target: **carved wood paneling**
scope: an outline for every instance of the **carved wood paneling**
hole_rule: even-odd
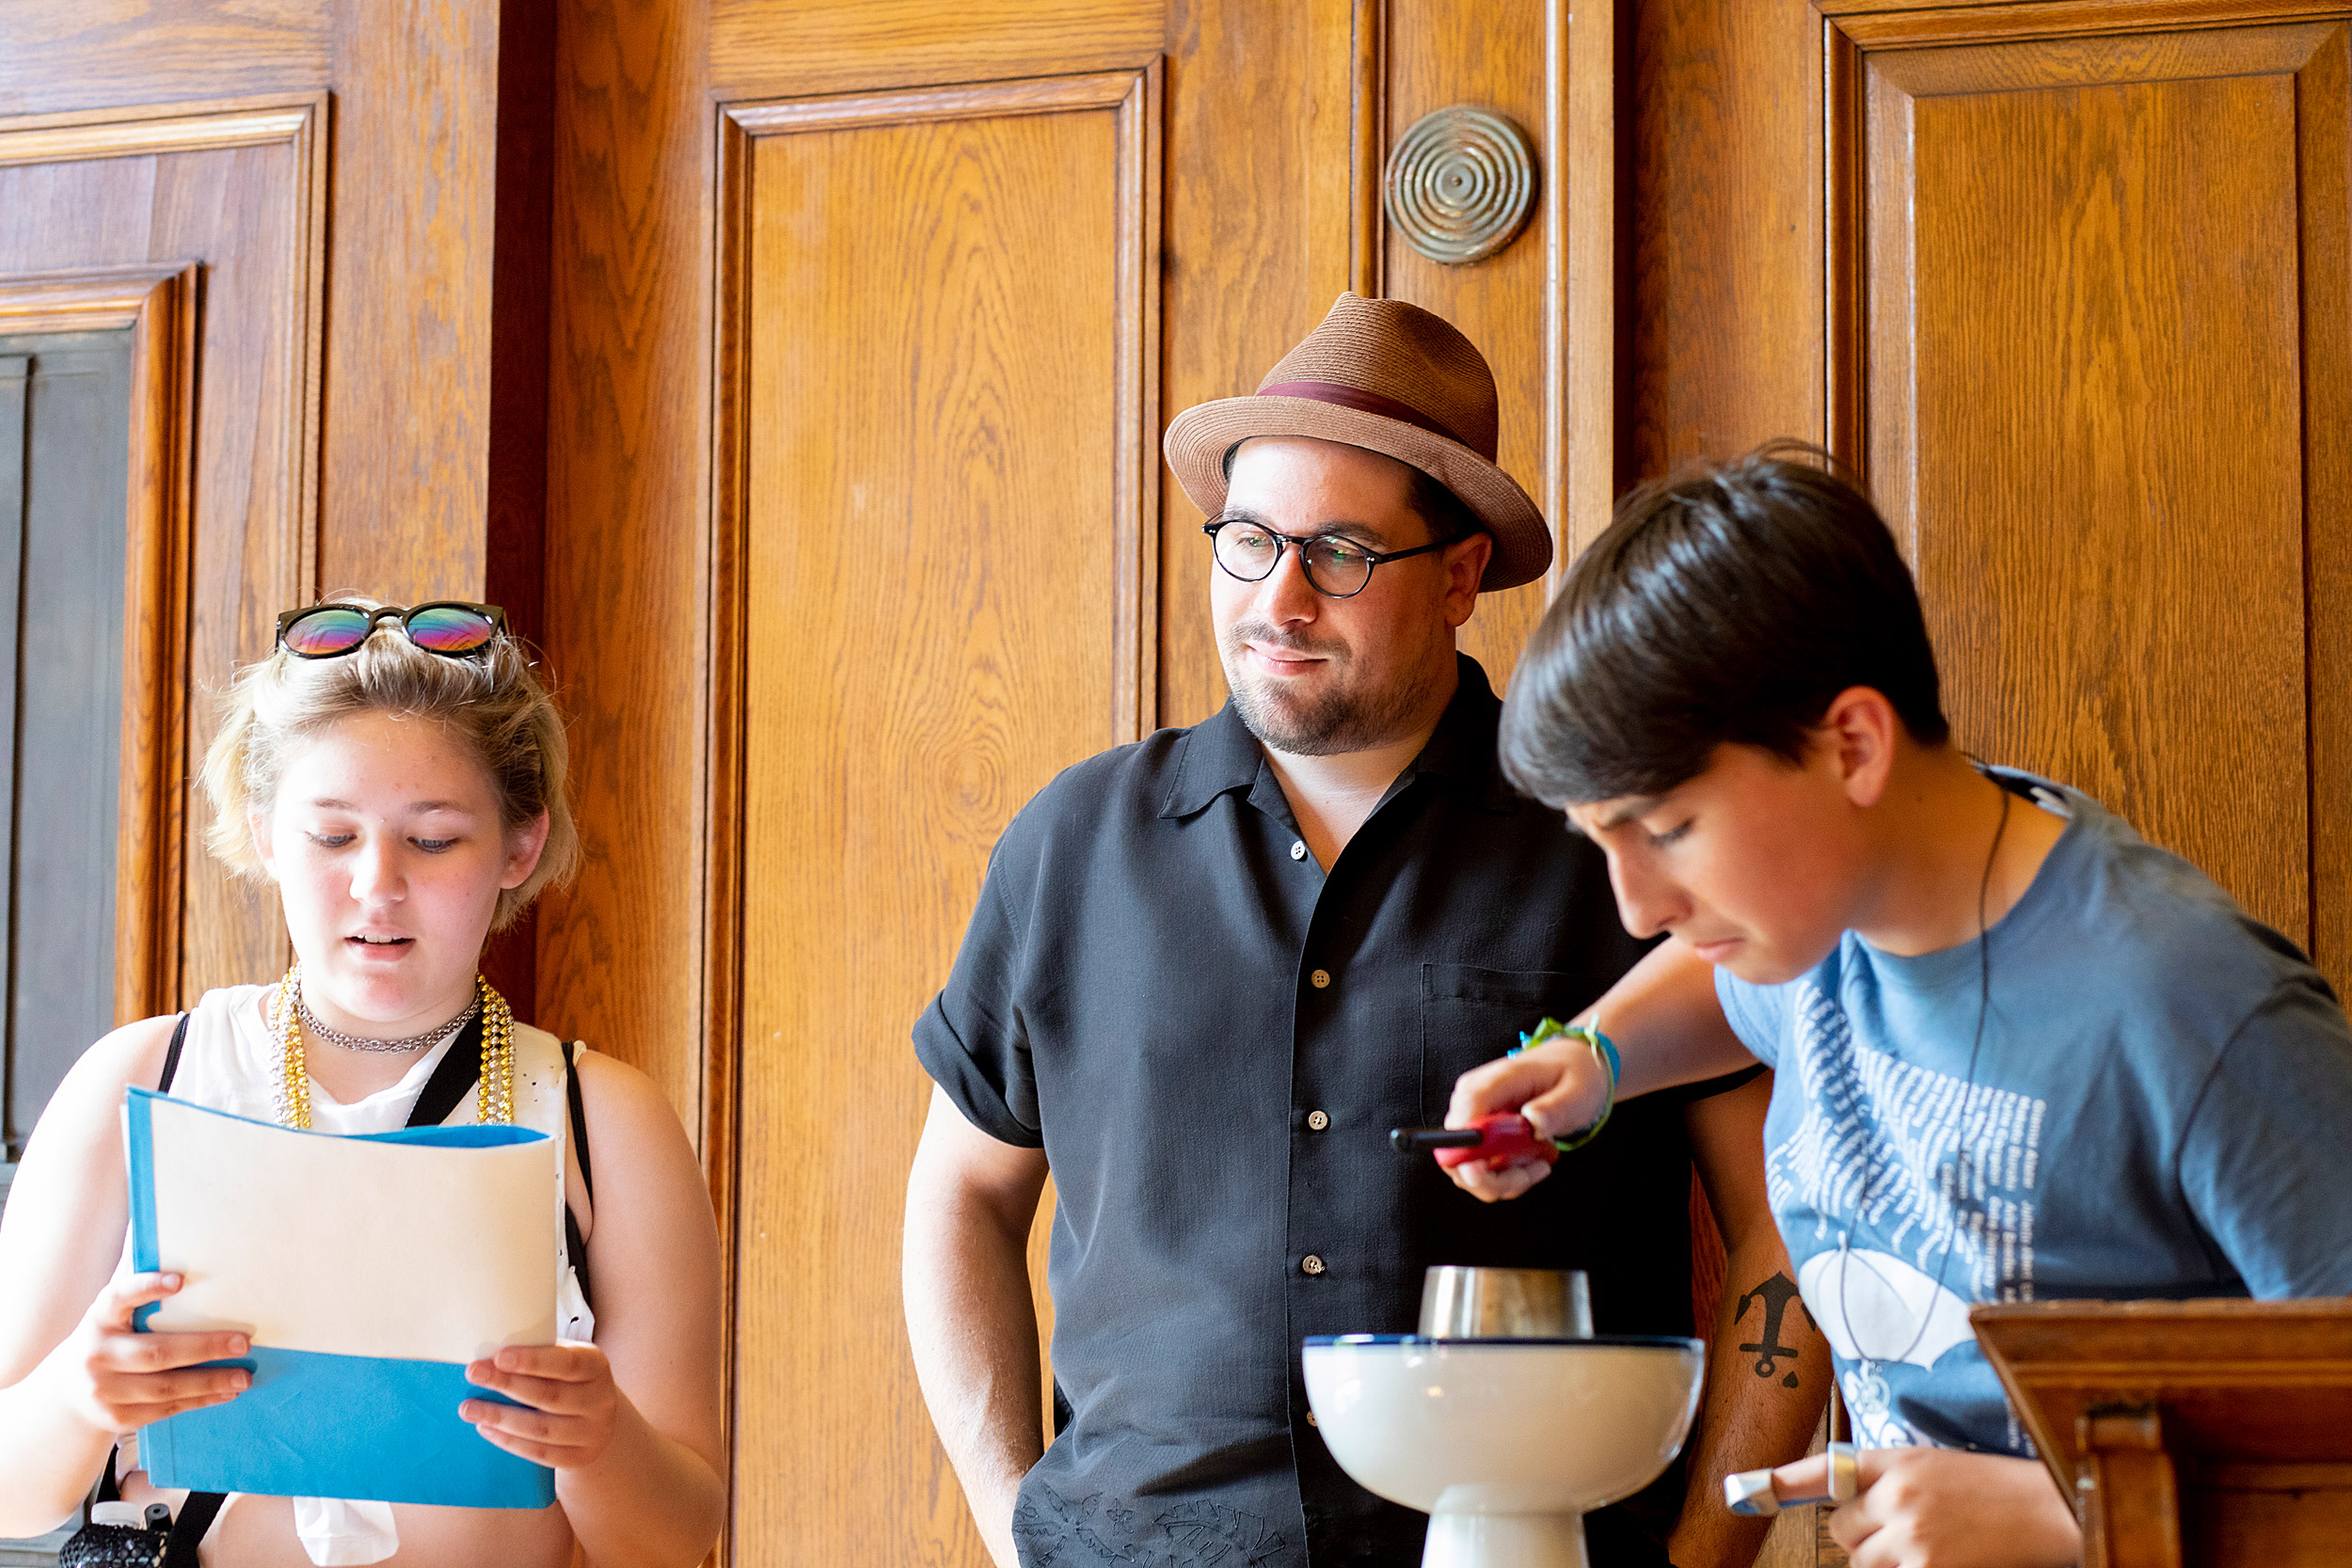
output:
[[[2053,1303],[1976,1307],[1971,1323],[2052,1476],[2085,1518],[2086,1568],[2175,1568],[2184,1560],[2216,1568],[2334,1563],[2352,1527],[2352,1430],[2342,1418],[2352,1390],[2352,1310],[2341,1300]]]
[[[980,1560],[934,1442],[908,1366],[893,1275],[902,1189],[930,1085],[898,1041],[951,961],[995,838],[1014,811],[1068,762],[1140,735],[1153,724],[1157,490],[1157,75],[1148,70],[728,105],[721,125],[709,1030],[714,1057],[707,1143],[732,1255],[735,1466],[752,1484],[738,1494],[734,1560],[790,1562],[871,1539],[879,1561]],[[887,1514],[898,1528],[875,1540],[861,1522]]]
[[[1862,468],[1915,565],[1962,744],[2075,783],[2206,870],[2256,915],[2305,945],[2340,985],[2352,974],[2344,911],[2352,896],[2344,686],[2352,628],[2327,585],[2344,581],[2352,537],[2340,425],[2352,342],[2346,298],[2347,8],[2280,7],[2303,19],[2202,30],[2180,24],[2216,12],[2182,4],[2063,5],[1839,16],[1826,24],[1827,425],[1834,450]]]
[[[930,0],[710,0],[708,10],[710,80],[727,97],[863,88],[885,82],[900,87],[992,80],[1135,65],[1160,53],[1167,26],[1165,0],[970,0],[949,7]]]
[[[119,904],[123,953],[143,953],[142,966],[125,963],[119,1005],[132,1012],[165,1010],[214,985],[247,980],[282,967],[286,944],[274,911],[186,846],[207,818],[191,777],[214,729],[211,696],[238,662],[266,651],[275,612],[310,591],[315,575],[326,158],[325,97],[315,95],[0,120],[0,209],[40,219],[0,226],[0,277],[73,269],[84,281],[46,285],[52,303],[75,293],[80,320],[114,314],[141,325],[143,366],[133,508],[157,519],[135,552],[126,664],[125,783],[145,776],[168,800],[124,821],[148,847],[125,856],[142,866],[169,866],[165,879],[144,881]]]
[[[0,277],[0,334],[128,329],[133,332],[130,443],[123,613],[122,716],[116,873],[115,1009],[117,1024],[166,1011],[176,1003],[180,967],[180,892],[185,857],[183,800],[178,784],[185,775],[188,549],[194,462],[198,267],[186,263],[121,267],[84,273]]]

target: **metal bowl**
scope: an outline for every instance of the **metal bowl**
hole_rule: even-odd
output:
[[[1419,1335],[1431,1338],[1586,1338],[1594,1335],[1586,1277],[1583,1272],[1490,1268],[1445,1265],[1427,1268],[1420,1307]]]

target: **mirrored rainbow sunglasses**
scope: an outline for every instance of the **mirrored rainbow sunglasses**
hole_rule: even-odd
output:
[[[505,631],[505,614],[501,607],[455,601],[435,601],[410,608],[395,606],[370,607],[328,602],[281,613],[278,620],[277,644],[296,657],[314,659],[343,656],[361,646],[383,620],[393,620],[414,646],[443,657],[461,657],[479,652]]]

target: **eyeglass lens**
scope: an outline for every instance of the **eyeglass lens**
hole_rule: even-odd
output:
[[[346,652],[365,640],[373,626],[373,617],[363,610],[330,606],[311,611],[288,625],[283,635],[284,645],[297,656],[313,657]]]
[[[1344,540],[1332,536],[1318,536],[1301,546],[1303,562],[1311,583],[1323,592],[1344,597],[1360,591],[1369,579],[1374,562],[1365,553]],[[1215,553],[1222,567],[1240,580],[1260,581],[1275,569],[1284,542],[1264,529],[1230,521],[1214,535]]]
[[[415,612],[405,623],[411,640],[425,650],[444,654],[471,652],[486,644],[495,633],[495,625],[488,617],[458,606],[435,606]]]

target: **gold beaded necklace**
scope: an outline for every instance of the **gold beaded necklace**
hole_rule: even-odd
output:
[[[478,974],[475,981],[483,1024],[480,1077],[477,1088],[477,1118],[483,1125],[513,1123],[513,1013],[502,996]],[[278,989],[270,1022],[281,1043],[281,1074],[277,1113],[280,1125],[308,1131],[311,1126],[311,1113],[299,1003],[299,961],[290,968]]]

